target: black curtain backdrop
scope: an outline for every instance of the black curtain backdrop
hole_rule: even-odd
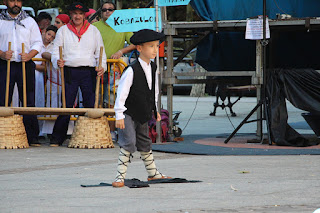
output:
[[[268,71],[267,94],[269,101],[269,111],[272,136],[273,140],[277,145],[286,146],[297,146],[301,147],[306,146],[316,145],[315,142],[310,142],[293,129],[293,128],[287,124],[288,116],[286,105],[286,99],[292,103],[292,105],[302,110],[308,111],[314,114],[320,114],[320,74],[312,69],[273,69]]]

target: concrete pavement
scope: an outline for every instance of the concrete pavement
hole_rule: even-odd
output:
[[[59,147],[49,147],[46,140],[42,146],[16,150],[0,150],[0,212],[107,212],[170,213],[187,212],[191,213],[212,212],[300,212],[310,213],[320,207],[320,157],[315,155],[284,156],[200,156],[154,152],[156,163],[160,171],[169,176],[203,181],[199,183],[153,184],[148,188],[132,189],[125,187],[117,189],[110,187],[82,188],[79,184],[98,184],[102,182],[112,183],[116,170],[117,158],[119,150],[117,144],[115,149],[70,149],[65,146]],[[233,128],[224,111],[219,109],[216,117],[207,116],[212,110],[214,97],[205,97],[198,100],[196,109],[183,134],[208,134],[231,133]],[[195,106],[197,98],[182,96],[174,98],[174,109],[183,111],[179,120],[181,129],[186,125]],[[255,98],[244,98],[236,104],[234,110],[239,116],[230,118],[235,127],[255,105]],[[129,165],[127,178],[137,178],[141,180],[146,180],[147,174],[138,153],[133,153],[134,157]],[[289,110],[289,121],[295,122],[304,120],[300,115],[301,111],[288,106]],[[252,133],[255,129],[255,123],[244,125],[240,132]],[[311,130],[298,130],[303,133]],[[165,98],[162,99],[165,107]]]

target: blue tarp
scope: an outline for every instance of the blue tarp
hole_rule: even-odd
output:
[[[263,0],[192,0],[190,3],[191,5],[202,19],[206,21],[219,20],[231,20],[244,19],[255,16],[263,14]],[[267,8],[266,12],[269,18],[274,19],[276,18],[276,14],[281,14],[286,13],[291,15],[294,17],[314,17],[319,16],[320,0],[267,0],[266,3]]]
[[[209,34],[198,46],[196,61],[206,69],[210,71],[229,70],[255,70],[255,41],[245,40],[243,32],[221,32]],[[320,60],[316,60],[320,57],[320,41],[318,32],[312,32],[308,33],[300,32],[287,32],[277,35],[273,42],[276,44],[270,55],[278,55],[271,59],[274,67],[287,67],[305,68],[312,65],[314,69],[319,69],[320,65]],[[263,0],[192,0],[191,5],[203,21],[224,20],[243,20],[263,14]],[[320,16],[320,0],[267,0],[267,16],[272,19],[276,19],[276,14],[290,14],[293,18],[310,17],[315,17]]]

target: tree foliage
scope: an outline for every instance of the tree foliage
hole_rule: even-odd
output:
[[[23,6],[28,6],[34,8],[35,12],[41,9],[54,8],[59,8],[59,11],[62,13],[67,13],[66,7],[72,3],[76,1],[72,0],[29,0],[23,2]],[[77,2],[80,2],[86,5],[87,7],[92,8],[93,4],[93,1],[83,0],[77,0]]]
[[[29,0],[23,2],[23,6],[28,6],[34,8],[35,12],[36,12],[41,9],[54,8],[59,8],[60,13],[68,13],[66,9],[68,5],[76,1],[85,4],[88,8],[93,8],[94,4],[94,1],[96,1],[96,5],[100,5],[100,0]],[[182,21],[187,20],[186,16],[186,6],[177,6],[175,7],[167,7],[167,12],[168,20],[171,21]],[[118,0],[122,8],[122,9],[137,8],[144,8],[148,6],[149,5],[153,5],[153,1],[151,0]],[[188,20],[199,20],[198,16],[193,11],[192,18]],[[106,1],[112,1],[110,0],[103,0]]]

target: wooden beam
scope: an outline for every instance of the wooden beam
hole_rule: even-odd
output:
[[[88,110],[92,110],[94,108],[55,108],[37,107],[11,107],[9,108],[13,109],[15,114],[26,115],[84,115]],[[104,115],[114,115],[115,113],[114,109],[106,108],[101,108],[97,109],[100,110],[104,112]],[[0,109],[3,108],[5,107],[0,107]]]

